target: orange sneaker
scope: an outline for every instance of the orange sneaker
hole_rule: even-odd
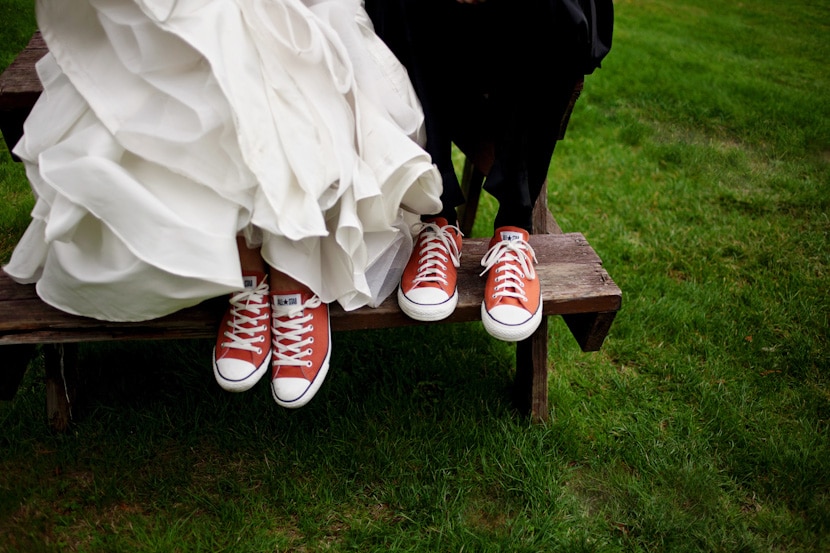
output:
[[[529,236],[525,230],[515,227],[500,227],[496,232],[490,243],[490,248],[481,261],[484,270],[481,275],[488,273],[481,310],[484,327],[495,338],[506,341],[519,341],[530,337],[540,324],[542,315],[541,287],[533,266],[536,261],[535,253],[528,242]]]
[[[278,405],[290,408],[298,408],[308,403],[321,387],[329,369],[331,336],[328,305],[322,302],[318,296],[308,291],[272,292],[272,338],[273,342],[271,394]]]
[[[418,224],[416,228],[419,232],[415,242],[413,251],[403,273],[397,295],[399,307],[407,316],[420,321],[436,321],[448,317],[455,309],[458,299],[456,283],[462,245],[462,232],[455,226],[449,225],[445,218],[435,218]]]
[[[271,311],[268,299],[269,287],[265,273],[242,274],[245,288],[230,297],[229,306],[221,321],[218,335],[213,352],[213,371],[218,384],[227,391],[238,392],[248,390],[256,384],[266,371],[271,357],[271,338],[270,325]]]

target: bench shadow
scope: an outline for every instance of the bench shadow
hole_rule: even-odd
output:
[[[316,397],[304,408],[294,411],[283,409],[272,402],[266,377],[248,392],[227,393],[216,384],[211,367],[212,340],[143,341],[82,344],[79,351],[78,389],[75,411],[79,422],[99,411],[173,409],[182,423],[204,411],[217,413],[236,412],[236,417],[260,418],[264,412],[277,418],[299,416],[303,413],[360,411],[365,417],[383,416],[391,410],[408,412],[413,416],[434,416],[455,411],[481,415],[511,409],[511,391],[515,359],[513,346],[492,340],[478,323],[456,324],[334,333],[331,367],[325,383]]]

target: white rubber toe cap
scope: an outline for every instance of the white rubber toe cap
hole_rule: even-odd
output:
[[[234,392],[246,391],[255,385],[263,375],[269,364],[267,358],[261,367],[255,367],[252,363],[233,358],[214,359],[214,374],[218,383],[224,390]]]
[[[414,288],[404,295],[412,302],[423,305],[438,305],[447,301],[450,296],[444,291],[436,287],[425,287]]]
[[[448,296],[446,292],[436,287],[419,287],[404,293],[399,287],[398,292],[398,304],[402,311],[411,318],[420,321],[436,321],[448,317],[455,310],[458,300],[457,290],[452,296]]]
[[[487,332],[495,338],[505,341],[520,341],[530,337],[540,324],[542,316],[541,308],[532,314],[527,310],[515,305],[499,305],[488,311],[482,302],[482,321]]]
[[[489,312],[490,317],[500,324],[510,326],[521,325],[528,321],[532,315],[529,311],[520,307],[513,305],[500,305],[491,309]]]
[[[299,403],[303,398],[312,383],[306,379],[300,378],[279,378],[272,381],[272,389],[275,400],[281,404],[286,403],[292,406],[299,406]]]
[[[316,395],[325,379],[329,367],[327,360],[313,381],[301,378],[286,377],[276,378],[271,381],[272,396],[275,402],[282,407],[291,408],[298,408],[304,406]]]

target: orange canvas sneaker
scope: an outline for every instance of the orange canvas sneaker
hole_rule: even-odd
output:
[[[420,321],[436,321],[448,317],[455,309],[458,299],[456,283],[462,245],[462,232],[455,226],[449,225],[445,218],[433,218],[428,221],[420,223],[415,227],[418,232],[413,251],[403,273],[397,295],[399,307],[407,316]]]
[[[213,352],[213,371],[218,384],[227,391],[238,392],[248,390],[258,382],[267,369],[271,356],[271,346],[269,288],[266,275],[262,273],[243,274],[244,289],[231,295],[228,308],[221,321],[218,335]]]
[[[321,387],[329,369],[331,337],[328,305],[322,302],[318,296],[308,291],[272,292],[272,380],[271,385],[272,395],[277,404],[290,408],[298,408],[308,403]]]
[[[481,263],[485,270],[480,275],[488,273],[481,310],[484,327],[495,338],[506,341],[519,341],[530,337],[540,324],[542,316],[541,287],[533,266],[536,261],[535,253],[528,242],[529,236],[525,230],[515,227],[502,227],[497,230]]]

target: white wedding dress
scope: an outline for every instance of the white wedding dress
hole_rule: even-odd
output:
[[[440,177],[420,145],[423,117],[404,69],[373,32],[360,0],[38,0],[38,23],[50,52],[37,66],[45,90],[25,125],[24,136],[13,150],[24,162],[36,199],[32,221],[4,270],[18,282],[36,282],[41,299],[63,311],[108,320],[146,320],[243,288],[235,237],[242,233],[270,265],[305,283],[326,302],[338,301],[346,310],[381,302],[394,289],[411,250],[410,224],[421,214],[439,211]]]

